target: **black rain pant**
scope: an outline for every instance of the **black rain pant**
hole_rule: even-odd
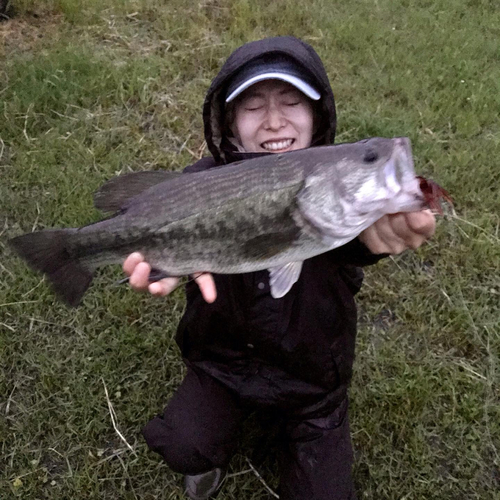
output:
[[[149,447],[160,454],[174,471],[184,474],[200,474],[217,467],[226,468],[235,449],[242,420],[248,415],[248,411],[240,407],[237,397],[216,380],[203,372],[188,369],[186,377],[164,411],[163,415],[155,417],[144,428],[143,433]],[[281,500],[355,500],[355,496],[351,472],[353,457],[348,420],[347,399],[327,417],[300,420],[285,417],[285,438],[279,461],[280,483],[279,492]]]

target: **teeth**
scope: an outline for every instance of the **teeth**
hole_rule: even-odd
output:
[[[289,147],[290,147],[293,142],[293,139],[285,139],[287,140],[275,141],[276,142],[270,141],[266,142],[262,144],[263,148],[270,151],[275,151],[285,149]]]

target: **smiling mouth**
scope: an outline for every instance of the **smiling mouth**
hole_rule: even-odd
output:
[[[295,141],[295,139],[283,139],[279,140],[273,140],[267,141],[261,144],[262,148],[268,151],[279,151],[288,149]]]

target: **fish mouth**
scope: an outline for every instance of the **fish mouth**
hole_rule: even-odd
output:
[[[288,151],[295,142],[295,138],[285,138],[281,139],[274,139],[262,142],[260,146],[265,150],[269,152],[283,152]]]
[[[395,143],[394,150],[394,155],[396,160],[401,166],[401,171],[406,171],[410,170],[413,171],[414,167],[410,140],[406,137],[399,137],[394,139]]]
[[[405,185],[409,180],[408,174],[410,171],[415,178],[410,140],[404,137],[394,138],[394,143],[393,152],[383,171],[387,188],[394,194],[398,193]]]
[[[410,140],[405,137],[394,138],[395,143],[392,157],[385,167],[384,171],[386,178],[386,187],[396,195],[395,202],[397,202],[401,210],[408,211],[420,210],[425,204],[424,197],[414,170],[414,165]]]

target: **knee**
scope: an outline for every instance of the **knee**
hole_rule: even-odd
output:
[[[215,467],[210,458],[206,456],[196,442],[196,436],[191,435],[185,428],[180,427],[174,427],[160,417],[154,417],[144,428],[142,432],[147,444],[151,450],[160,454],[173,471],[184,474],[197,474],[205,472]]]

